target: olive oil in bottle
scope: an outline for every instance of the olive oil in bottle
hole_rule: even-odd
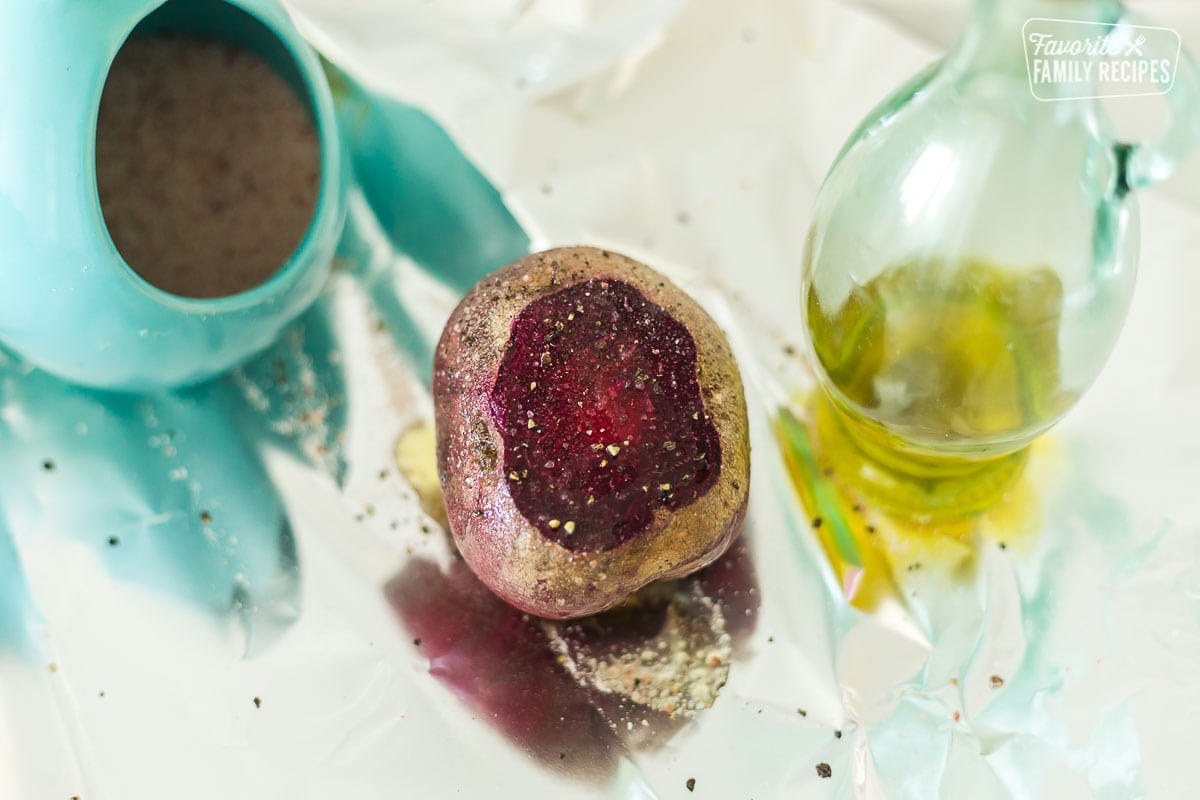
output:
[[[1060,417],[1073,402],[1073,394],[1061,388],[1059,358],[1059,332],[1063,295],[1061,280],[1050,268],[1012,270],[981,261],[902,263],[851,289],[836,307],[825,307],[812,284],[805,299],[808,330],[826,381],[828,407],[816,413],[818,435],[829,458],[848,457],[847,443],[873,472],[872,481],[886,483],[885,494],[905,493],[904,482],[950,481],[940,498],[930,498],[924,486],[922,505],[962,502],[1017,469],[1022,450]]]

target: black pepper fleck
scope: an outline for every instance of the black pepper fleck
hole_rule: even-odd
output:
[[[819,516],[813,518],[811,524],[814,529],[821,527],[823,523],[823,519]]]
[[[119,538],[115,536],[110,536],[107,541],[109,545],[114,547],[120,544]]]
[[[422,639],[418,637],[419,638],[414,638],[413,641],[414,646],[420,647],[422,643]]]
[[[843,734],[841,730],[835,730],[834,733],[835,738],[839,739],[842,738]]]
[[[831,778],[832,772],[830,765],[824,762],[816,764],[816,772],[819,777],[824,779]]]
[[[43,470],[47,472],[53,472],[56,468],[56,463],[52,460],[48,459],[42,462],[42,466]]]
[[[696,778],[689,778],[686,782],[686,787],[689,792],[694,792],[694,788],[696,783]]]
[[[256,708],[261,708],[262,702],[261,698],[257,697],[253,697],[253,704],[254,704]]]
[[[212,521],[212,515],[207,511],[202,511],[200,514],[200,521],[204,524],[210,524]]]

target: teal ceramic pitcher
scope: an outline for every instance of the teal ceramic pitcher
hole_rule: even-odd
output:
[[[950,53],[879,106],[848,141],[821,189],[803,267],[804,316],[833,434],[848,439],[863,458],[862,479],[893,488],[898,476],[924,481],[961,480],[1011,466],[1030,442],[1060,419],[1095,379],[1114,346],[1131,301],[1139,249],[1136,191],[1170,176],[1200,136],[1200,78],[1171,31],[1130,28],[1117,0],[978,0],[966,32]],[[1114,61],[1151,62],[1170,107],[1165,133],[1145,145],[1117,140],[1097,95],[1120,92],[1100,76],[1120,76]],[[1049,68],[1031,60],[1047,37],[1038,25],[1051,25],[1077,69]],[[955,491],[923,495],[953,503]]]
[[[321,64],[275,0],[37,0],[6,4],[0,29],[0,320],[0,343],[29,362],[68,380],[94,387],[139,390],[194,383],[226,369],[270,344],[285,325],[311,304],[323,286],[343,224],[346,190],[345,159],[335,123],[333,102]],[[146,282],[125,263],[110,237],[100,207],[96,178],[95,143],[99,103],[111,63],[128,37],[173,32],[215,39],[246,49],[263,59],[296,90],[310,110],[320,143],[320,181],[314,214],[300,245],[269,280],[243,293],[211,300],[174,296]]]

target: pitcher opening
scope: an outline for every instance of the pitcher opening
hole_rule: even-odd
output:
[[[126,264],[146,282],[172,295],[203,299],[227,297],[249,291],[280,273],[300,246],[314,218],[320,188],[322,159],[312,94],[292,53],[268,27],[245,11],[220,0],[170,0],[139,23],[116,56],[108,74],[101,99],[96,134],[96,177],[102,212],[110,236]]]

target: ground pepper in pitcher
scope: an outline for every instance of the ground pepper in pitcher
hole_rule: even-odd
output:
[[[114,243],[128,265],[149,283],[172,294],[193,298],[216,298],[244,292],[269,280],[288,260],[303,238],[315,210],[320,174],[320,148],[311,113],[302,98],[266,62],[247,50],[219,41],[176,35],[131,38],[119,51],[107,79],[101,101],[96,136],[97,182],[104,218]]]

